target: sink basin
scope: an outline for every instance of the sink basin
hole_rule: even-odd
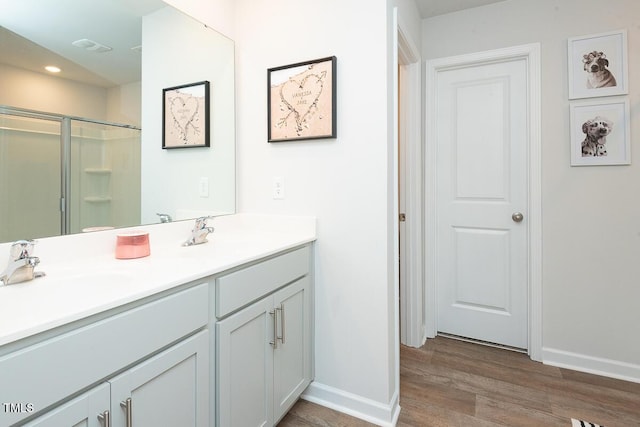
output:
[[[42,318],[49,319],[59,319],[80,318],[89,313],[97,312],[107,305],[116,304],[124,298],[138,292],[133,275],[120,271],[107,271],[75,272],[71,274],[67,271],[53,269],[45,276],[29,281],[0,287],[0,308],[7,317],[12,319],[12,323],[28,329],[30,325],[39,324]],[[82,309],[77,305],[80,301]]]
[[[52,272],[43,277],[14,286],[30,287],[33,294],[33,300],[49,301],[61,304],[73,303],[75,301],[88,299],[97,301],[110,297],[116,296],[124,290],[131,287],[133,283],[133,276],[124,272],[115,272],[111,271],[101,272],[93,272],[89,273],[59,274]]]
[[[123,272],[95,272],[88,274],[83,274],[67,275],[56,277],[49,275],[37,280],[43,280],[47,286],[60,286],[67,290],[71,288],[84,289],[93,289],[106,287],[111,288],[115,287],[120,288],[131,284],[133,278],[130,274]]]

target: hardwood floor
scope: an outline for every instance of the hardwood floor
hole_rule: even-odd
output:
[[[459,426],[506,426],[510,427],[527,426],[571,426],[571,418],[578,418],[610,427],[640,427],[640,384],[607,378],[544,365],[530,360],[527,355],[446,338],[437,337],[418,349],[401,346],[400,389],[400,405],[402,409],[397,425],[404,427]],[[372,426],[372,424],[305,401],[300,400],[280,423],[279,427],[307,426],[330,427],[349,427]]]

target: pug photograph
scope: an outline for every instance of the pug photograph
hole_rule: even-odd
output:
[[[587,98],[628,94],[627,33],[625,29],[606,33],[580,36],[568,38],[569,99]]]
[[[587,74],[586,87],[589,89],[608,87],[613,87],[617,85],[616,79],[608,68],[609,66],[609,61],[604,52],[595,50],[583,55],[583,59],[584,69]]]

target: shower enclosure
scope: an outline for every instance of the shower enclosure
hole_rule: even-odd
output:
[[[0,106],[0,242],[81,232],[96,227],[115,227],[136,225],[140,223],[140,164],[141,158],[140,129],[132,126],[38,112]]]

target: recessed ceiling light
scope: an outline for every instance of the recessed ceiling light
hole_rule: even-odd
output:
[[[52,73],[58,73],[62,70],[59,67],[53,66],[50,65],[45,67],[46,70]]]

